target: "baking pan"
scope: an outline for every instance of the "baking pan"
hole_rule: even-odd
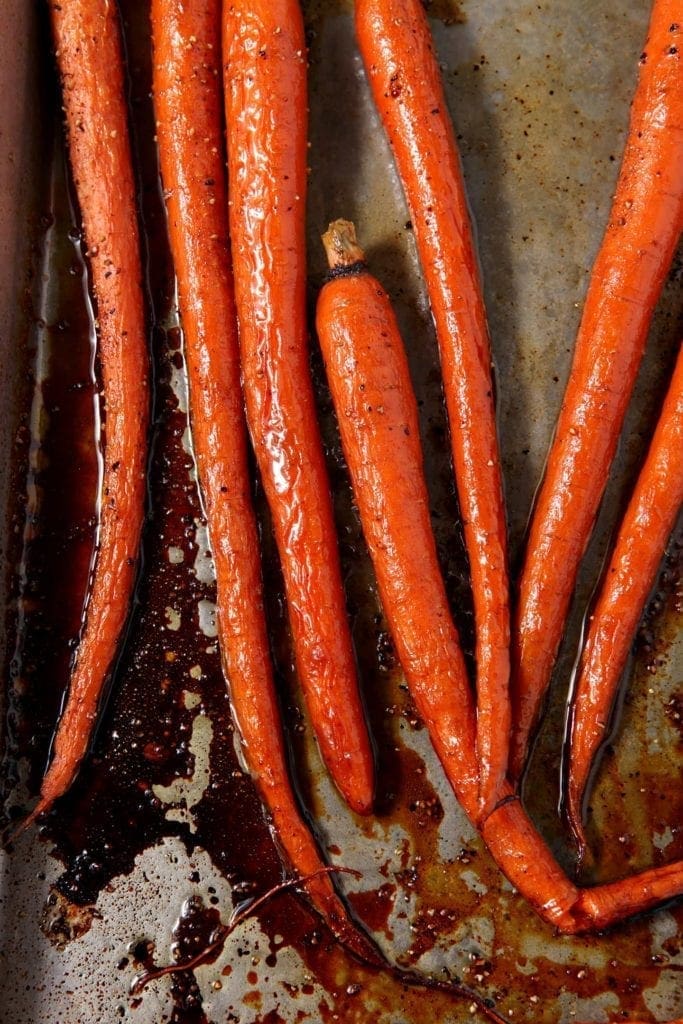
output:
[[[132,996],[131,985],[147,969],[185,959],[205,947],[218,923],[283,876],[252,785],[234,752],[234,738],[217,649],[211,557],[195,485],[182,350],[156,165],[149,91],[147,3],[124,0],[124,14],[146,259],[155,395],[144,566],[131,628],[92,752],[74,788],[38,832],[25,834],[1,863],[0,1020],[17,1024],[334,1021],[392,1024],[461,1021],[479,1014],[469,1001],[409,987],[350,962],[296,893],[282,893],[241,925],[210,963],[158,979]],[[312,361],[338,518],[345,578],[365,701],[377,746],[378,796],[375,816],[363,821],[346,811],[318,760],[294,677],[280,578],[268,518],[256,480],[272,641],[296,784],[329,861],[361,871],[338,879],[351,907],[393,961],[440,978],[455,977],[490,999],[510,1021],[664,1020],[683,1015],[680,902],[596,937],[555,936],[505,882],[455,802],[403,684],[381,614],[313,338]],[[647,1],[434,0],[428,5],[476,225],[497,370],[498,407],[514,564],[561,399],[588,274],[609,210],[648,13]],[[58,98],[42,4],[5,4],[0,65],[0,296],[2,435],[0,470],[7,619],[2,729],[4,815],[11,821],[37,792],[77,633],[92,543],[97,471],[94,425],[97,379],[87,281],[61,138]],[[309,0],[305,6],[310,49],[311,119],[309,226],[311,309],[325,269],[319,234],[337,216],[355,219],[372,266],[396,303],[418,394],[435,531],[453,609],[471,657],[471,611],[433,331],[403,197],[368,91],[353,36],[349,3]],[[683,709],[679,531],[673,539],[638,638],[617,722],[596,777],[588,829],[594,856],[579,872],[584,884],[611,879],[683,856],[680,715]],[[657,415],[680,338],[680,262],[675,262],[659,307],[594,540],[588,550],[545,721],[525,784],[525,800],[535,821],[568,872],[578,869],[557,809],[566,698],[586,607]]]

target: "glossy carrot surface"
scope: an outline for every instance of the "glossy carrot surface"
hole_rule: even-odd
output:
[[[593,889],[579,889],[565,875],[508,785],[493,812],[481,815],[479,803],[473,703],[436,556],[418,430],[417,409],[401,337],[386,293],[366,268],[351,225],[344,221],[333,224],[324,239],[334,277],[324,286],[318,301],[317,327],[344,450],[367,544],[372,558],[383,606],[409,687],[452,788],[469,817],[477,825],[498,867],[542,918],[564,933],[599,930],[683,892],[683,863],[676,863]]]
[[[220,58],[220,0],[195,0],[189,5],[172,0],[153,0],[154,95],[161,169],[167,204],[169,232],[176,272],[190,390],[190,409],[194,447],[216,573],[219,635],[234,715],[240,731],[246,760],[271,817],[275,837],[295,872],[303,877],[318,873],[306,882],[306,891],[340,939],[363,956],[370,945],[355,931],[323,865],[316,843],[301,815],[288,774],[287,760],[273,676],[263,601],[258,532],[252,504],[231,263],[227,233],[227,199],[222,144]]]
[[[231,236],[235,265],[235,288],[248,423],[272,519],[283,572],[298,673],[323,758],[345,799],[354,810],[365,813],[371,809],[374,785],[373,759],[360,698],[344,598],[330,494],[310,377],[305,302],[306,273],[305,226],[307,138],[307,60],[302,15],[296,0],[242,0],[225,4],[223,29]]]
[[[581,845],[586,845],[582,823],[582,801],[597,750],[605,738],[616,693],[628,659],[636,629],[659,568],[665,547],[683,502],[683,352],[679,351],[676,367],[648,453],[620,528],[599,595],[591,616],[572,702],[567,803],[571,825]]]
[[[379,284],[360,264],[357,273],[337,277],[325,285],[318,301],[317,328],[332,396],[337,411],[342,443],[385,611],[407,681],[460,802],[472,819],[477,818],[478,774],[475,751],[475,720],[465,663],[440,572],[425,480],[417,408],[407,361],[389,299]],[[352,227],[336,221],[325,238],[335,260],[341,260],[353,245]]]
[[[458,494],[471,573],[476,633],[477,739],[482,809],[489,812],[502,792],[507,765],[510,715],[509,694],[509,592],[506,546],[506,524],[494,405],[490,345],[478,266],[458,154],[424,8],[419,0],[358,0],[355,6],[357,35],[373,95],[394,154],[408,204],[435,325],[440,354]]]
[[[149,416],[148,358],[134,181],[129,140],[121,41],[116,7],[105,0],[75,0],[69,3],[49,4],[65,110],[71,168],[81,213],[96,307],[98,357],[102,382],[103,463],[96,544],[82,628],[72,670],[67,700],[55,735],[50,766],[42,782],[40,798],[32,817],[48,809],[72,784],[88,748],[106,681],[112,672],[132,601],[145,508],[147,440]]]
[[[655,0],[647,39],[641,59],[626,146],[607,229],[594,264],[574,353],[573,362],[542,485],[535,503],[522,574],[513,633],[513,727],[510,769],[515,780],[521,775],[560,643],[580,563],[592,531],[643,352],[651,317],[683,227],[683,23],[680,0]]]

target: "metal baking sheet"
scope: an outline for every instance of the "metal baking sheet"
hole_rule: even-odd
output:
[[[194,485],[184,372],[156,176],[144,54],[147,5],[125,0],[125,16],[148,260],[156,389],[151,512],[145,547],[145,570],[131,636],[90,759],[74,792],[58,806],[41,839],[33,830],[3,856],[0,877],[0,1021],[27,1024],[133,1021],[266,1022],[331,1021],[388,1024],[459,1021],[478,1014],[465,1001],[409,988],[350,962],[293,894],[284,895],[238,929],[215,961],[130,995],[131,984],[146,963],[165,964],[281,875],[252,787],[236,759],[216,646],[211,561]],[[435,0],[428,5],[476,225],[497,370],[498,406],[514,563],[560,402],[589,269],[607,219],[648,12],[647,0],[560,0],[532,4],[517,0]],[[503,880],[455,802],[393,661],[360,535],[314,341],[313,364],[340,529],[342,555],[363,687],[378,748],[378,813],[364,822],[347,812],[320,765],[296,691],[273,545],[259,492],[273,643],[299,789],[330,862],[358,869],[363,877],[339,876],[351,906],[392,960],[426,973],[455,976],[492,999],[510,1021],[666,1020],[683,1014],[680,902],[597,937],[554,936]],[[88,495],[92,496],[94,451],[86,413],[95,398],[86,279],[69,199],[44,14],[39,5],[8,6],[0,65],[3,138],[0,155],[0,380],[3,414],[0,496],[8,512],[3,551],[9,610],[3,717],[5,813],[34,795],[68,665],[68,630],[78,616],[78,581],[88,544]],[[471,619],[433,332],[403,197],[366,85],[345,0],[306,0],[311,90],[309,225],[311,308],[325,268],[318,235],[335,216],[354,219],[372,265],[397,305],[419,401],[435,528],[454,611],[466,639]],[[619,719],[596,780],[590,830],[594,857],[580,875],[589,884],[683,856],[680,724],[683,658],[680,604],[680,545],[674,539],[634,657]],[[575,871],[574,855],[557,811],[559,767],[567,691],[584,611],[659,408],[680,336],[680,263],[676,261],[660,304],[595,537],[587,555],[546,719],[525,785],[526,804],[563,865]],[[32,591],[25,576],[41,553],[60,570]],[[65,449],[76,453],[62,474]]]

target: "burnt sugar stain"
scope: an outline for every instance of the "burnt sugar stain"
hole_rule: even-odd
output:
[[[467,20],[462,3],[457,0],[424,0],[425,9],[429,17],[442,21],[445,25],[462,24]]]

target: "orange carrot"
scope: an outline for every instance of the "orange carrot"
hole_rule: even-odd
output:
[[[304,888],[340,940],[364,959],[378,958],[370,943],[352,924],[324,868],[319,851],[301,815],[290,782],[273,677],[263,600],[258,534],[251,497],[232,274],[227,235],[227,202],[222,147],[220,61],[220,0],[198,0],[182,5],[173,0],[153,0],[154,92],[161,170],[167,201],[169,232],[176,271],[189,380],[193,440],[216,572],[219,634],[233,709],[242,740],[245,757],[271,817],[275,837],[297,874],[309,876]]]
[[[513,730],[510,770],[516,780],[524,769],[529,741],[535,728],[562,636],[578,569],[595,521],[643,351],[652,314],[683,227],[683,63],[679,48],[683,39],[683,21],[680,0],[655,0],[631,113],[629,132],[609,222],[593,270],[574,352],[573,363],[543,481],[533,512],[513,632]]]
[[[453,623],[439,567],[424,477],[417,408],[406,357],[387,295],[365,267],[362,251],[356,245],[353,225],[338,220],[323,238],[333,271],[339,274],[323,287],[318,303],[317,327],[332,396],[337,409],[342,442],[365,535],[376,572],[381,599],[406,677],[447,773],[453,780],[459,800],[471,818],[477,818],[478,774],[475,752],[475,725],[469,682],[456,628]],[[432,715],[430,697],[436,679],[449,698],[438,705],[439,723]]]
[[[477,261],[456,144],[424,9],[420,0],[357,0],[355,8],[358,39],[373,95],[392,147],[409,208],[436,328],[450,428],[457,488],[471,573],[476,632],[477,740],[482,811],[491,811],[502,791],[507,766],[510,716],[509,688],[509,593],[506,546],[506,524],[493,395],[490,344]]]
[[[650,448],[622,523],[598,599],[592,614],[572,702],[571,737],[567,795],[567,808],[570,822],[581,847],[586,847],[582,823],[582,801],[595,755],[605,736],[615,695],[627,661],[633,637],[648,595],[654,583],[663,552],[683,502],[683,353],[681,349],[672,380]]]
[[[44,812],[69,789],[87,752],[107,676],[111,674],[131,606],[145,507],[145,481],[149,408],[148,361],[138,229],[124,87],[124,71],[116,7],[102,0],[73,0],[69,3],[50,3],[52,24],[62,85],[72,171],[80,207],[97,310],[98,355],[101,371],[104,432],[102,474],[97,540],[81,634],[74,660],[67,699],[54,739],[52,759],[42,783],[40,799],[29,820]]]
[[[373,759],[358,690],[351,640],[346,614],[330,493],[317,421],[309,367],[305,304],[306,270],[305,226],[307,136],[306,50],[302,17],[297,0],[241,0],[225,4],[223,29],[231,236],[235,260],[235,288],[248,424],[272,518],[282,566],[298,671],[323,758],[348,804],[359,813],[370,812],[373,796]]]
[[[376,573],[380,595],[408,685],[456,796],[480,831],[498,866],[543,919],[566,933],[601,929],[683,892],[683,863],[679,862],[594,889],[580,890],[566,877],[509,787],[504,787],[501,800],[487,816],[479,813],[474,710],[456,634],[449,612],[431,530],[427,489],[423,472],[416,403],[398,327],[387,296],[367,270],[351,224],[336,221],[324,239],[333,276],[324,287],[318,301],[317,326],[343,446],[366,539]]]

